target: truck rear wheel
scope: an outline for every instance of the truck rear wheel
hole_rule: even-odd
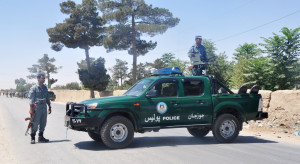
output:
[[[102,135],[89,131],[88,130],[88,135],[94,140],[98,142],[101,142],[102,141],[101,136]]]
[[[191,127],[187,128],[188,132],[195,137],[201,138],[205,136],[209,133],[210,130],[205,128],[200,128]]]
[[[133,141],[134,133],[134,128],[132,122],[126,118],[122,116],[113,116],[104,123],[101,129],[101,137],[104,144],[108,147],[113,149],[117,149],[126,147]]]
[[[214,138],[219,142],[223,143],[227,143],[232,142],[235,140],[239,133],[239,126],[240,128],[239,122],[237,118],[231,114],[221,114],[216,120],[213,126],[213,130],[212,130]]]

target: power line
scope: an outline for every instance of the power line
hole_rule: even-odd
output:
[[[300,9],[290,14],[284,16],[275,20],[269,22],[261,25],[259,26],[257,26],[248,30],[235,34],[232,35],[218,40],[216,41],[213,42],[217,42],[229,39],[230,38],[235,37],[248,32],[251,31],[255,30],[262,27],[270,24],[283,19],[290,16],[295,14],[299,12],[300,12]]]

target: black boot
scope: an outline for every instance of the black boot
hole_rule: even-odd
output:
[[[31,135],[31,144],[35,144],[35,135],[37,134],[33,133]]]
[[[39,135],[38,142],[49,142],[49,139],[44,138],[43,133],[44,132],[40,132]]]

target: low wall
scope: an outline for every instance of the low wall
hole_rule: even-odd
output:
[[[54,101],[65,103],[70,101],[75,102],[81,102],[79,101],[85,100],[90,98],[90,91],[84,90],[53,90],[56,96],[56,100]],[[109,91],[99,92],[95,91],[94,94],[95,94],[95,98],[111,96],[117,96],[121,95],[127,91],[125,90],[118,90],[114,91]]]

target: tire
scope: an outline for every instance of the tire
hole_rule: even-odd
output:
[[[196,128],[191,127],[187,128],[188,132],[193,136],[198,138],[202,138],[208,134],[210,130],[205,128]]]
[[[108,147],[114,149],[118,149],[126,147],[132,143],[134,136],[134,129],[133,125],[131,121],[125,117],[121,116],[114,116],[105,121],[101,129],[101,137],[104,144]]]
[[[240,129],[240,124],[237,118],[231,114],[221,114],[216,120],[213,126],[213,130],[212,130],[214,138],[219,142],[222,143],[229,143],[234,141],[237,137],[239,133]]]
[[[89,131],[88,130],[88,134],[94,141],[101,142],[102,141],[101,136],[102,135]]]

